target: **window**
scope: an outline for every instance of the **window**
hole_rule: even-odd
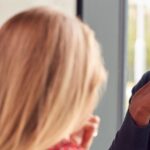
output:
[[[125,107],[126,109],[128,105],[128,101],[131,94],[131,90],[132,88],[138,81],[144,73],[145,71],[150,69],[150,1],[148,0],[129,0],[128,6],[129,4],[128,19],[128,55],[127,68],[128,68],[127,73],[127,77],[126,96],[126,100]]]

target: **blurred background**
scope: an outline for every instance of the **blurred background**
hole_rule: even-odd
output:
[[[43,5],[55,7],[69,14],[74,15],[78,15],[95,30],[97,38],[101,43],[103,50],[103,55],[105,59],[105,65],[108,71],[109,75],[108,85],[100,105],[97,109],[95,113],[101,116],[101,121],[100,134],[95,140],[93,145],[92,150],[107,150],[111,144],[116,132],[120,127],[128,107],[128,103],[131,93],[131,89],[137,82],[145,71],[149,70],[150,66],[150,1],[148,0],[92,0],[25,0],[0,0],[0,26],[10,17],[16,13],[27,8],[30,8],[34,6],[39,6]]]
[[[148,0],[129,0],[128,5],[128,28],[128,32],[127,39],[128,37],[127,56],[127,77],[126,94],[126,98],[127,100],[130,96],[130,93],[131,89],[136,82],[140,79],[143,73],[150,69],[150,1]],[[126,105],[125,107],[127,107],[127,102]]]

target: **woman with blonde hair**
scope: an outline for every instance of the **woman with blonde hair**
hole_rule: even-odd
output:
[[[98,116],[93,116],[93,112],[98,102],[98,92],[101,91],[106,79],[106,73],[98,44],[95,38],[93,31],[81,21],[75,17],[71,17],[52,9],[42,8],[34,8],[18,14],[7,21],[0,29],[0,150],[85,150],[89,150],[92,141],[98,130],[99,120]],[[109,150],[149,150],[150,110],[150,72],[147,72],[140,81],[133,89],[128,112],[122,126],[118,132]]]
[[[101,89],[106,79],[106,73],[100,53],[99,47],[93,32],[88,26],[75,17],[68,16],[55,10],[44,8],[35,8],[20,13],[10,19],[1,27],[0,34],[0,150],[45,150],[51,148],[51,149],[58,146],[57,144],[62,145],[68,141],[67,146],[78,144],[78,149],[88,149],[99,124],[99,119],[92,115],[96,105],[99,88],[100,86]]]

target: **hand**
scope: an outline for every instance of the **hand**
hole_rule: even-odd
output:
[[[136,95],[133,95],[132,100],[129,106],[129,111],[132,117],[137,124],[137,125],[142,126],[148,125],[150,120],[150,82],[149,82],[145,85],[134,94]]]
[[[96,116],[91,116],[87,122],[82,128],[82,129],[72,134],[70,138],[72,142],[76,144],[85,150],[89,150],[89,149],[91,146],[93,140],[95,136],[97,136],[99,124],[100,122],[100,118]]]

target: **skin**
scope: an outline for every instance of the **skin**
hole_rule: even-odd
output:
[[[141,126],[145,126],[149,124],[150,118],[150,82],[147,83],[147,84],[143,86],[140,90],[136,92],[134,96],[133,95],[132,100],[129,106],[129,111],[132,117],[136,123],[137,125]]]
[[[99,126],[100,122],[100,118],[97,116],[91,116],[88,120],[86,124],[78,131],[74,133],[70,136],[70,140],[74,143],[78,145],[85,150],[89,150],[91,146],[93,140],[95,136],[97,136]]]

